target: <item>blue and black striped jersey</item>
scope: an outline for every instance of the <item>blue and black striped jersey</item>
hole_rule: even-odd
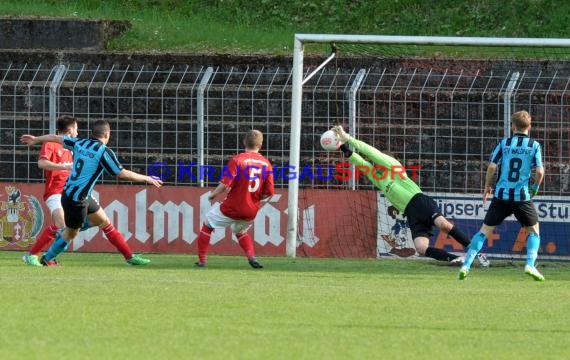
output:
[[[542,167],[542,160],[541,147],[538,141],[533,140],[529,136],[522,134],[514,134],[512,137],[501,140],[493,150],[490,161],[498,165],[498,178],[494,193],[494,196],[499,199],[513,201],[526,201],[531,199],[528,187],[533,167]]]
[[[95,184],[104,170],[111,175],[117,175],[123,168],[113,151],[100,141],[92,138],[75,138],[64,136],[63,146],[73,152],[73,167],[64,187],[64,193],[75,201],[84,201],[90,194]]]

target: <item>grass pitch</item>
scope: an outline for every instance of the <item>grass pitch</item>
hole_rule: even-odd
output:
[[[4,251],[0,253],[0,283],[3,308],[0,324],[0,359],[373,359],[537,359],[568,359],[568,338],[570,334],[570,265],[565,263],[543,263],[539,269],[546,277],[546,283],[535,282],[523,273],[523,262],[514,266],[495,262],[490,269],[474,269],[465,281],[456,280],[458,269],[430,261],[263,258],[264,270],[251,269],[244,258],[212,256],[206,269],[193,268],[194,255],[149,255],[153,262],[147,267],[128,267],[118,254],[64,254],[61,258],[64,267],[34,268],[23,265],[20,252]]]

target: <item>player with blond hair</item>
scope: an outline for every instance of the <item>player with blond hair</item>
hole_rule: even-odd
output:
[[[39,259],[39,255],[43,249],[49,245],[55,238],[55,234],[57,230],[65,226],[64,219],[64,213],[61,204],[61,194],[66,180],[71,170],[73,158],[71,151],[66,149],[60,144],[47,142],[42,145],[39,154],[38,167],[44,170],[45,183],[44,196],[45,203],[50,213],[53,222],[50,226],[45,227],[30,249],[28,253],[23,255],[23,260],[27,265],[36,266],[43,266]],[[60,116],[56,122],[56,131],[58,135],[76,137],[78,133],[78,119],[70,116]],[[56,261],[52,261],[44,265],[52,266],[58,265]]]
[[[513,113],[511,117],[512,136],[502,140],[494,147],[486,174],[483,195],[483,203],[486,203],[487,196],[494,195],[480,230],[472,237],[465,261],[458,274],[460,280],[465,279],[469,273],[473,260],[492,233],[496,226],[500,225],[507,217],[514,214],[519,223],[526,228],[528,234],[527,239],[527,258],[524,272],[537,281],[545,281],[544,276],[536,269],[535,264],[540,244],[539,225],[537,212],[532,200],[537,193],[544,176],[541,147],[540,143],[529,136],[531,125],[531,116],[526,110]],[[533,167],[535,171],[533,184],[529,185]],[[498,171],[498,178],[494,189],[495,176]]]
[[[255,255],[253,240],[247,232],[259,210],[263,201],[274,195],[274,186],[272,166],[268,159],[259,153],[263,143],[263,134],[257,130],[251,130],[246,133],[243,142],[245,151],[231,158],[226,166],[228,171],[224,172],[219,184],[209,195],[209,200],[213,201],[218,195],[227,192],[226,197],[219,206],[215,206],[206,214],[206,218],[197,241],[198,245],[198,261],[195,265],[199,267],[205,267],[211,235],[215,228],[225,228],[230,226],[251,267],[256,268],[264,268]]]

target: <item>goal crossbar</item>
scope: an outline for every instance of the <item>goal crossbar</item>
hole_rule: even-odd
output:
[[[566,47],[570,46],[570,39],[560,38],[498,38],[476,37],[459,37],[431,36],[401,36],[379,35],[345,35],[323,34],[295,34],[295,41],[299,41],[301,44],[310,42],[315,43],[326,43],[330,42],[345,43],[367,43],[411,45],[451,45],[474,46],[495,46],[514,47],[518,46],[541,47]]]

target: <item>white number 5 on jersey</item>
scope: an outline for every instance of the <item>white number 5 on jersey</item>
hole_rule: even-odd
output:
[[[248,191],[250,192],[254,192],[258,190],[260,185],[260,181],[261,169],[252,167],[249,170],[249,179],[251,179],[248,187]]]

